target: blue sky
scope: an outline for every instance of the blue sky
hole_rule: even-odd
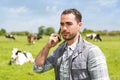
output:
[[[85,28],[95,30],[106,30],[110,31],[115,30],[120,30],[120,0],[0,0],[0,29],[2,28],[6,29],[7,32],[16,31],[28,31],[33,33],[34,32],[38,32],[38,27],[44,25],[42,26],[50,27],[54,27],[56,31],[58,30],[60,25],[59,26],[60,16],[61,12],[66,9],[71,8],[75,8],[79,10],[82,14],[83,17],[82,22],[83,23],[82,30]]]

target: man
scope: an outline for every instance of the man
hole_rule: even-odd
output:
[[[33,69],[36,72],[41,73],[51,69],[54,68],[56,80],[109,80],[106,61],[104,56],[101,50],[96,46],[82,39],[82,38],[80,35],[80,30],[82,26],[81,20],[82,18],[81,14],[78,10],[74,9],[68,9],[64,11],[63,11],[61,15],[61,20],[60,25],[61,34],[64,40],[64,42],[60,44],[58,48],[54,51],[52,55],[48,56],[49,51],[52,47],[56,46],[59,42],[58,38],[60,35],[56,33],[52,34],[49,39],[47,43],[44,47],[39,53],[35,59],[35,61]]]

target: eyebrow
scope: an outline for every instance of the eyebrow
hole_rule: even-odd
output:
[[[65,22],[67,24],[72,24],[72,22]],[[64,22],[59,22],[61,23],[59,24],[64,24]]]
[[[72,24],[72,22],[66,22],[66,24]]]

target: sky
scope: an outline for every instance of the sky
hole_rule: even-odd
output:
[[[53,28],[57,31],[59,29],[60,23],[60,15],[64,9],[75,8],[81,12],[82,14],[82,29],[80,30],[86,29],[84,28],[95,30],[108,30],[106,31],[120,30],[120,0],[0,0],[0,29],[4,28],[7,32],[18,31],[28,31],[32,33],[37,32],[38,32],[38,27],[43,26],[45,26],[45,28],[50,27],[55,27]]]

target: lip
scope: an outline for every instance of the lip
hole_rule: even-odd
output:
[[[70,33],[66,32],[63,32],[62,35],[64,36],[66,36]]]

